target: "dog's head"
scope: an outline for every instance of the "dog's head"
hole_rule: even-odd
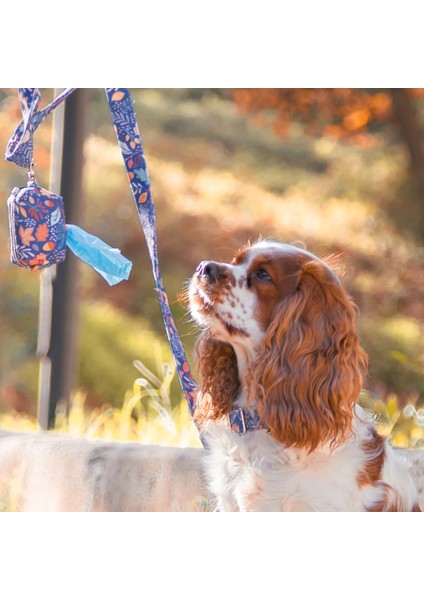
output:
[[[366,367],[366,355],[360,347],[355,327],[357,310],[332,270],[323,261],[307,251],[291,245],[266,241],[240,249],[230,264],[206,261],[200,263],[189,284],[190,312],[195,320],[204,330],[197,345],[197,362],[202,381],[204,418],[219,418],[230,410],[241,384],[248,389],[251,401],[255,403],[262,420],[273,436],[286,445],[314,449],[322,442],[341,443],[350,434],[353,409],[361,388]],[[245,356],[244,382],[239,381],[235,349],[239,358]]]

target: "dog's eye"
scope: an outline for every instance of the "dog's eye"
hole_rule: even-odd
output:
[[[254,274],[260,280],[264,282],[272,282],[272,279],[268,272],[264,269],[262,268],[260,268],[256,270]]]

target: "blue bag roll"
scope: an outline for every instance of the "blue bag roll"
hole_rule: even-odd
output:
[[[97,237],[87,232],[75,225],[67,225],[67,246],[76,256],[96,270],[111,286],[129,278],[132,267],[132,262],[123,256],[119,249],[111,247]]]

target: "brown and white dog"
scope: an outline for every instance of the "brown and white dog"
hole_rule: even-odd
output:
[[[417,493],[406,463],[394,453],[388,441],[380,436],[357,402],[367,367],[367,357],[360,345],[356,329],[357,308],[344,290],[334,272],[321,260],[309,252],[291,245],[270,241],[261,241],[241,249],[230,264],[207,261],[200,263],[189,284],[190,313],[203,331],[196,345],[196,357],[201,383],[195,418],[202,428],[207,448],[207,473],[210,489],[217,499],[217,509],[227,511],[419,511]],[[243,407],[257,411],[264,428],[239,435],[228,426],[228,415],[233,409]]]

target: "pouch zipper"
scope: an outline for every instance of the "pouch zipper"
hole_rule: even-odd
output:
[[[13,188],[9,197],[7,201],[8,217],[9,227],[10,251],[10,257],[11,261],[15,264],[21,265],[21,262],[18,256],[17,252],[16,229],[15,217],[17,209],[15,202],[18,195],[20,191],[20,188],[17,187]]]

